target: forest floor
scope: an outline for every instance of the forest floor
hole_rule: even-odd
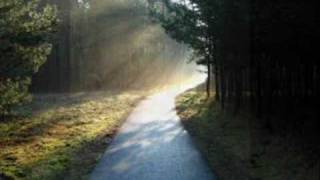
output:
[[[45,95],[35,96],[33,102],[18,109],[14,118],[0,123],[0,179],[44,179],[48,180],[53,179],[86,179],[89,173],[93,168],[111,140],[118,128],[137,104],[144,96],[145,92],[134,92],[118,93],[106,92],[82,93],[67,95]]]
[[[257,121],[250,120],[251,116],[246,113],[242,112],[237,115],[228,114],[222,111],[220,107],[215,101],[206,98],[206,93],[194,90],[186,93],[177,98],[177,107],[178,113],[185,127],[192,137],[194,141],[208,161],[212,169],[220,180],[319,180],[320,167],[317,155],[312,148],[306,148],[309,152],[302,148],[303,144],[308,144],[295,139],[300,139],[281,135],[264,133],[258,126],[251,123]]]

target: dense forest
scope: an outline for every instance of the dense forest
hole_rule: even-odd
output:
[[[165,1],[161,4],[166,7],[166,11],[153,10],[155,15],[162,23],[167,32],[174,38],[193,47],[198,63],[205,64],[208,68],[207,94],[210,95],[213,79],[216,100],[220,101],[222,107],[231,106],[236,113],[242,107],[249,107],[259,117],[266,117],[273,113],[280,112],[287,116],[297,109],[301,108],[314,109],[311,116],[315,118],[319,115],[315,108],[319,106],[319,63],[315,49],[318,29],[315,2],[297,2],[293,1],[287,2],[269,1],[265,3],[246,1],[196,1],[175,2]],[[299,123],[292,119],[292,125],[298,127],[308,122],[298,118]],[[267,117],[266,126],[272,126]],[[319,127],[319,121],[315,119],[314,123]]]
[[[309,162],[314,169],[319,161],[319,147],[317,141],[320,126],[319,101],[320,85],[319,56],[317,52],[317,42],[319,38],[319,18],[316,8],[316,1],[284,1],[216,0],[199,0],[171,1],[163,0],[160,4],[165,9],[153,8],[154,17],[160,21],[168,34],[179,41],[189,45],[193,49],[197,63],[206,65],[208,77],[206,87],[208,98],[214,92],[213,98],[219,103],[221,108],[228,113],[248,112],[254,116],[249,124],[260,127],[257,131],[268,137],[273,134],[281,134],[281,136],[289,137],[287,141],[299,142],[303,152],[309,152]],[[253,137],[250,155],[259,157],[262,148],[259,143],[264,142],[263,137]],[[251,136],[257,136],[254,131]],[[250,129],[255,131],[254,127]]]
[[[39,93],[75,92],[108,89],[145,89],[176,81],[190,74],[188,67],[183,65],[189,60],[190,52],[186,46],[178,43],[167,35],[159,24],[153,22],[149,15],[148,3],[141,1],[120,1],[108,0],[104,1],[52,0],[41,1],[35,0],[25,2],[21,0],[10,1],[4,0],[0,3],[1,27],[1,91],[4,95],[1,99],[1,114],[6,114],[12,106],[31,100],[28,91]]]
[[[185,62],[189,54],[188,48],[176,42],[167,36],[158,24],[152,22],[149,17],[149,11],[146,3],[142,1],[115,1],[111,0],[101,1],[97,0],[89,1],[83,1],[69,0],[67,1],[49,1],[53,4],[55,4],[60,12],[59,18],[61,22],[58,28],[59,30],[54,41],[54,48],[48,61],[40,71],[34,78],[33,91],[48,92],[71,92],[87,90],[95,90],[105,88],[137,88],[155,85],[162,81],[169,79],[177,70],[181,62]]]

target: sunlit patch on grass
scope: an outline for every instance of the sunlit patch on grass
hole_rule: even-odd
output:
[[[132,109],[136,103],[142,96],[142,92],[134,92],[118,94],[102,93],[81,94],[81,96],[59,95],[44,96],[36,99],[34,103],[28,107],[32,107],[33,114],[22,118],[18,118],[4,122],[0,122],[0,172],[6,176],[18,179],[58,179],[64,177],[70,179],[80,179],[85,178],[89,171],[95,164],[97,160],[107,145],[108,141]],[[42,105],[43,100],[46,103]]]

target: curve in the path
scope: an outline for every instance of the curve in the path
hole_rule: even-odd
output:
[[[176,113],[174,100],[177,95],[203,82],[204,78],[201,78],[187,85],[173,88],[164,92],[152,96],[141,102],[128,118],[94,170],[89,178],[92,180],[210,180],[215,179],[209,168],[193,144],[189,135],[184,129],[181,124],[179,118]]]

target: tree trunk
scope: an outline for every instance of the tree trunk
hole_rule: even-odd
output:
[[[208,74],[206,86],[207,97],[209,98],[211,95],[211,87],[210,89],[211,85],[211,69],[210,58],[207,57],[207,76]]]

